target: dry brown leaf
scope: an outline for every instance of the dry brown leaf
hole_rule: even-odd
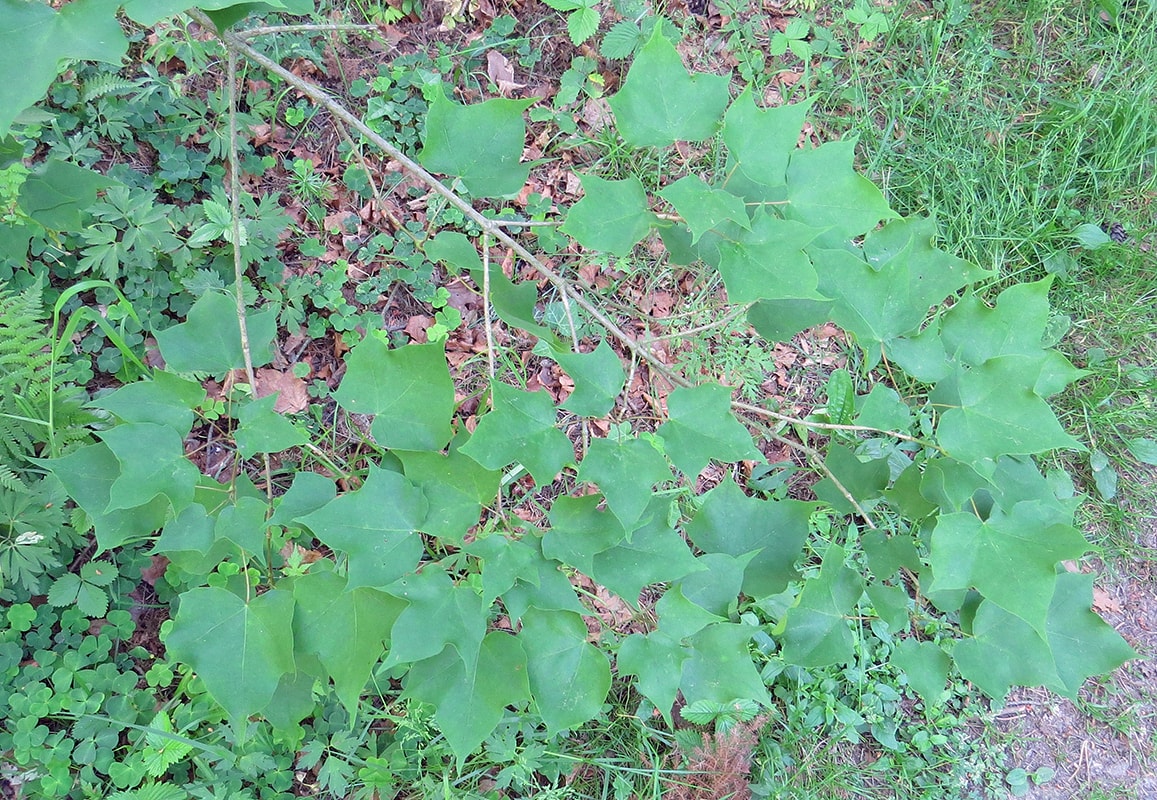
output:
[[[1110,595],[1104,590],[1099,587],[1094,586],[1093,591],[1093,601],[1092,606],[1094,610],[1100,613],[1111,612],[1119,612],[1123,609],[1120,601]]]
[[[516,90],[522,88],[526,85],[515,82],[512,64],[506,56],[496,50],[490,50],[487,54],[487,74],[494,82],[502,95],[509,96]]]
[[[309,406],[309,397],[305,381],[289,372],[283,372],[266,368],[257,370],[255,375],[257,383],[257,397],[263,397],[277,393],[277,399],[274,405],[274,411],[283,414],[293,414],[303,412]]]

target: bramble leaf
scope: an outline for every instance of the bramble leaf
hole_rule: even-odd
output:
[[[465,106],[450,100],[439,91],[429,106],[425,122],[425,141],[418,157],[422,165],[430,171],[458,177],[469,193],[475,197],[499,197],[517,194],[522,188],[529,174],[530,164],[520,162],[525,136],[525,123],[523,112],[535,101],[494,98],[481,103]]]
[[[452,434],[450,422],[455,409],[454,388],[449,373],[443,344],[413,344],[392,350],[380,337],[369,335],[352,349],[346,357],[347,371],[333,398],[351,412],[376,415],[370,431],[379,444],[391,449],[436,451],[445,447]]]
[[[550,482],[560,470],[574,459],[573,445],[556,426],[557,412],[547,393],[521,391],[501,383],[493,383],[492,387],[493,409],[481,418],[473,435],[459,450],[488,469],[502,469],[514,462],[521,462],[540,485]]]
[[[650,39],[639,52],[634,60],[621,90],[609,99],[620,132],[627,143],[635,147],[664,146],[679,140],[700,141],[713,135],[729,102],[728,79],[724,76],[687,72],[674,46],[661,34],[661,26],[657,25]]]

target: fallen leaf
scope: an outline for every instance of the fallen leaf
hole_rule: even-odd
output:
[[[255,375],[257,384],[257,397],[263,397],[276,393],[278,397],[274,405],[274,411],[283,414],[293,414],[303,412],[309,406],[309,397],[306,384],[303,379],[297,377],[290,372],[282,372],[267,368],[257,370]]]
[[[1111,612],[1120,612],[1122,609],[1122,603],[1110,595],[1104,590],[1098,587],[1094,586],[1093,591],[1093,602],[1092,606],[1094,610],[1100,613]]]
[[[525,84],[515,83],[513,68],[509,59],[504,55],[496,50],[490,50],[487,54],[487,73],[497,86],[501,94],[508,96],[515,90],[523,88]]]

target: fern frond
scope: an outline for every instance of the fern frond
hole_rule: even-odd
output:
[[[139,81],[126,79],[115,73],[105,72],[96,75],[85,81],[81,89],[81,102],[88,103],[95,99],[111,94],[120,94],[132,89],[137,89],[140,85]]]
[[[37,285],[20,292],[0,292],[0,462],[16,466],[37,453],[36,447],[46,439],[46,428],[40,421],[46,418],[47,401],[54,387],[50,385],[48,366],[50,362],[52,342],[42,318],[41,286]]]
[[[29,493],[28,487],[12,469],[6,464],[0,463],[0,487],[9,491],[21,493]]]

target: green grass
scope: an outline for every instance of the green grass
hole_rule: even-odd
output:
[[[939,220],[944,247],[998,272],[1000,285],[1055,274],[1052,300],[1060,328],[1069,327],[1061,348],[1090,373],[1057,400],[1066,428],[1107,455],[1120,478],[1118,502],[1097,497],[1087,455],[1070,456],[1063,465],[1078,478],[1079,489],[1100,500],[1086,508],[1086,520],[1108,553],[1133,558],[1145,555],[1128,533],[1132,519],[1157,502],[1155,474],[1129,454],[1124,442],[1157,431],[1157,261],[1153,201],[1157,194],[1157,73],[1148,66],[1157,62],[1157,7],[1134,3],[1112,24],[1091,5],[1047,1],[1028,4],[976,2],[959,23],[917,1],[898,5],[889,13],[894,26],[887,39],[837,65],[835,81],[819,84],[821,121],[829,130],[859,134],[862,167],[885,188],[893,207],[902,212],[932,214]],[[1072,233],[1079,224],[1121,223],[1130,240],[1082,250]]]

